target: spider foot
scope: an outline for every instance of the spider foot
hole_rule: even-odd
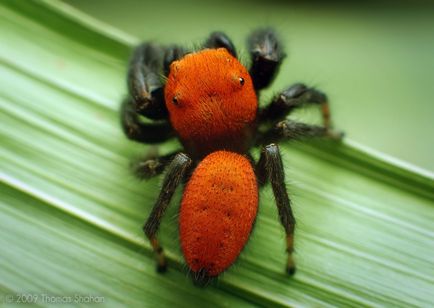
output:
[[[327,130],[325,136],[330,139],[337,141],[341,141],[345,135],[346,134],[342,131],[333,129],[334,128],[330,128],[328,129]]]
[[[291,276],[295,274],[296,270],[296,268],[295,263],[293,259],[292,254],[288,254],[288,258],[286,268],[286,273]]]
[[[151,146],[143,158],[139,158],[131,162],[130,167],[133,172],[139,179],[143,180],[151,178],[161,173],[164,168],[164,164],[160,158],[158,148],[157,146]]]
[[[140,179],[148,179],[153,177],[161,173],[160,170],[163,166],[163,164],[157,159],[151,159],[149,160],[136,162],[132,163],[132,169],[135,175]]]
[[[163,259],[162,263],[158,262],[156,267],[156,271],[159,273],[163,273],[167,272],[167,264],[165,259]]]
[[[212,277],[208,275],[208,271],[205,269],[200,269],[199,271],[195,272],[192,273],[192,277],[194,285],[201,287],[203,287],[209,284],[212,279]]]

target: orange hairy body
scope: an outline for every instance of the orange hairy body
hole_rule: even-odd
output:
[[[256,129],[257,99],[251,78],[246,68],[224,48],[217,49],[206,49],[196,53],[189,54],[179,60],[172,63],[170,67],[170,73],[165,88],[165,99],[171,122],[188,153],[197,158],[202,158],[213,151],[223,149],[241,153],[246,153],[252,143]]]
[[[240,253],[248,239],[256,216],[258,204],[258,189],[255,175],[250,161],[243,156],[232,152],[218,151],[205,157],[195,170],[184,191],[180,212],[180,231],[181,245],[185,259],[190,268],[194,273],[204,269],[209,276],[217,276],[232,264]]]

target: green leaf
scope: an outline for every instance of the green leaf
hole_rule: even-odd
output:
[[[180,191],[172,203],[161,227],[160,235],[170,260],[168,274],[157,275],[150,247],[143,237],[141,227],[158,193],[159,179],[139,183],[128,171],[128,160],[145,152],[148,147],[127,141],[119,129],[117,108],[125,92],[125,66],[135,39],[99,23],[60,2],[30,1],[0,1],[0,41],[1,169],[2,175],[0,213],[0,298],[5,304],[12,300],[7,296],[26,293],[38,295],[37,304],[44,306],[50,304],[42,294],[53,296],[93,295],[103,297],[105,305],[191,306],[197,303],[222,306],[386,306],[434,306],[434,268],[433,261],[434,239],[434,183],[432,174],[405,165],[348,140],[341,144],[323,141],[282,145],[288,185],[297,219],[296,241],[298,272],[292,279],[284,274],[285,253],[283,228],[279,225],[271,191],[267,186],[261,193],[260,209],[254,232],[237,263],[221,276],[218,282],[203,289],[192,286],[182,259],[177,236],[177,215]],[[177,145],[173,142],[162,146],[161,151],[168,151]]]

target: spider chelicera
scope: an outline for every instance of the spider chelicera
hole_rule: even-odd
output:
[[[302,84],[293,85],[274,97],[270,103],[262,108],[258,107],[257,93],[271,84],[286,54],[272,29],[258,29],[248,37],[248,47],[251,59],[250,69],[246,69],[237,59],[236,51],[232,42],[223,32],[212,32],[200,51],[189,52],[179,46],[164,46],[147,42],[135,48],[128,71],[128,80],[129,97],[122,103],[121,120],[123,131],[129,139],[148,144],[158,144],[177,136],[185,149],[162,156],[154,155],[135,163],[134,171],[141,178],[150,178],[166,171],[160,194],[143,229],[151,244],[157,258],[157,270],[162,273],[167,267],[163,249],[156,236],[161,220],[178,185],[185,182],[179,217],[180,242],[184,257],[196,283],[203,284],[227,269],[237,258],[248,239],[256,216],[258,204],[258,188],[269,181],[272,187],[281,223],[286,233],[288,259],[286,270],[289,275],[295,274],[295,264],[292,257],[295,221],[291,208],[291,203],[286,190],[282,162],[277,141],[284,139],[291,140],[306,137],[322,137],[341,138],[331,128],[329,109],[326,94]],[[321,107],[323,127],[295,122],[286,118],[291,111],[306,104],[314,104]],[[249,153],[251,147],[261,146],[261,154],[257,163]],[[149,118],[146,123],[141,117]]]

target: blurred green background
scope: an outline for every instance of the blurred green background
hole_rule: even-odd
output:
[[[420,1],[388,2],[354,2],[350,5],[338,2],[326,4],[318,2],[256,1],[142,1],[134,0],[112,1],[67,0],[66,2],[88,14],[124,31],[141,40],[152,40],[164,43],[177,43],[196,47],[213,30],[224,30],[235,42],[243,59],[249,59],[245,47],[245,38],[252,29],[263,26],[272,26],[278,31],[285,46],[288,56],[276,81],[270,89],[263,94],[262,101],[266,102],[275,93],[294,82],[301,81],[324,90],[330,96],[335,125],[346,132],[347,138],[425,169],[434,171],[434,123],[434,6],[429,2]],[[310,116],[306,111],[297,115],[305,118]]]

